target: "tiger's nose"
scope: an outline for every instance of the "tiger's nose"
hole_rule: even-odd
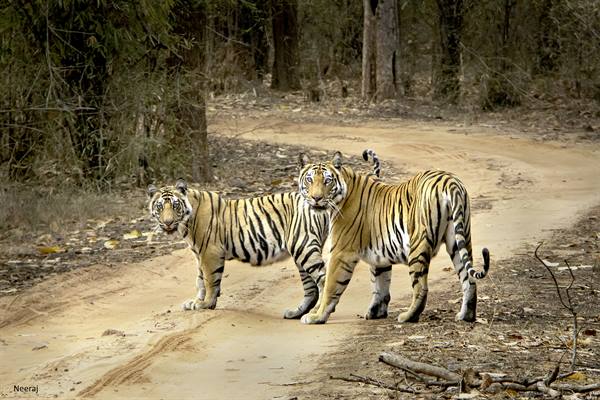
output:
[[[324,198],[321,196],[312,196],[313,200],[316,202],[318,202]]]
[[[174,220],[171,218],[163,220],[163,224],[167,226],[171,226],[173,224]]]

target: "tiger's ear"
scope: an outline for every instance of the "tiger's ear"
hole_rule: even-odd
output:
[[[176,183],[176,188],[184,195],[186,195],[188,189],[187,184],[184,179],[179,178]]]
[[[333,157],[332,162],[333,166],[337,169],[338,169],[341,167],[342,163],[342,155],[340,151],[336,151]]]
[[[298,161],[300,169],[301,168],[303,167],[310,162],[309,161],[307,154],[303,153],[300,153],[298,157]]]
[[[154,195],[158,190],[158,188],[154,185],[152,184],[147,187],[147,194],[149,198],[152,198]]]

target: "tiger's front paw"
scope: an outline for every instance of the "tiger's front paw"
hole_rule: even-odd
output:
[[[191,299],[184,302],[182,305],[183,310],[191,310],[210,309],[214,309],[216,305],[216,302],[209,302],[201,300],[197,298],[193,299]]]
[[[325,318],[317,313],[310,313],[303,316],[302,315],[301,322],[304,324],[323,324],[326,322],[327,318]]]

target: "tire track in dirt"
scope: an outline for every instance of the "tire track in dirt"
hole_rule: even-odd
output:
[[[162,354],[175,351],[177,350],[192,339],[190,335],[197,332],[202,327],[199,325],[195,327],[184,331],[171,334],[163,337],[147,351],[136,356],[126,363],[114,368],[106,373],[91,385],[81,390],[76,396],[88,398],[95,395],[109,387],[115,387],[123,384],[139,382],[142,378],[144,372],[152,363],[154,359]],[[202,322],[205,324],[219,316],[212,316]]]

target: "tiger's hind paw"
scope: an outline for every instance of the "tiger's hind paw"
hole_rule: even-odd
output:
[[[476,320],[475,313],[471,312],[467,312],[463,313],[462,312],[458,312],[455,317],[455,319],[456,321],[473,322]]]
[[[325,318],[321,316],[317,313],[310,313],[303,316],[302,315],[301,322],[304,324],[323,324],[326,322],[326,318]]]
[[[284,319],[299,319],[308,311],[306,310],[302,310],[298,308],[294,308],[296,309],[289,309],[285,310],[284,315]]]
[[[185,301],[182,305],[182,309],[185,310],[191,310],[210,309],[214,309],[216,306],[216,302],[209,302],[201,300],[197,298],[193,299],[192,299]]]
[[[365,315],[365,319],[369,320],[374,319],[383,319],[388,317],[387,306],[382,308],[382,304],[378,306],[369,308],[369,309]]]
[[[407,322],[415,323],[419,321],[420,314],[407,312],[403,312],[402,314],[401,312],[398,318],[398,322],[402,323]]]

